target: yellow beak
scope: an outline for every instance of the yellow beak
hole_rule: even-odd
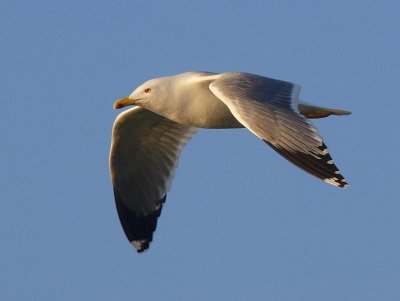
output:
[[[135,101],[136,103],[137,99],[131,99],[128,97],[123,97],[118,99],[114,102],[113,109],[119,109],[124,107],[127,106],[135,104]]]

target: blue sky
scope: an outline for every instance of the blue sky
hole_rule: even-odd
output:
[[[400,71],[399,1],[204,1],[194,2],[171,1],[3,1],[0,16],[0,74],[2,106],[0,124],[2,129],[0,234],[2,239],[0,251],[0,281],[2,299],[10,300],[261,300],[400,300],[400,239],[398,234],[400,209],[398,176]],[[301,98],[309,102],[351,110],[353,115],[315,121],[335,161],[351,185],[347,190],[340,190],[314,178],[294,167],[245,130],[203,130],[195,137],[184,151],[150,251],[140,255],[136,254],[125,238],[116,213],[108,171],[108,156],[111,127],[118,112],[112,110],[113,100],[128,94],[138,85],[151,78],[190,70],[224,71],[245,71],[298,83],[302,86]]]

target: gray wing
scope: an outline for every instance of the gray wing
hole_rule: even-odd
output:
[[[298,107],[300,86],[291,83],[251,74],[243,73],[226,73],[210,84],[209,89],[226,104],[236,119],[257,136],[268,144],[281,155],[297,166],[330,184],[341,187],[346,187],[347,183],[334,163],[322,138],[310,122],[299,114]]]
[[[118,115],[113,125],[110,155],[110,171],[118,214],[123,228],[128,239],[139,252],[148,248],[153,236],[160,213],[178,163],[180,153],[184,146],[196,132],[196,128],[180,125],[161,116],[139,107],[134,107]]]

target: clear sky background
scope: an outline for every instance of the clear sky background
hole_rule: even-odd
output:
[[[399,186],[400,40],[399,1],[205,1],[2,1],[0,13],[1,184],[0,235],[0,292],[2,300],[341,300],[400,300],[400,190]],[[152,78],[191,70],[249,72],[298,83],[302,86],[301,99],[319,104],[351,110],[353,115],[315,121],[335,161],[351,185],[347,190],[338,189],[312,177],[288,163],[246,130],[203,130],[185,148],[150,250],[142,255],[136,254],[125,238],[116,213],[108,169],[108,154],[112,123],[119,112],[112,110],[113,100],[129,94],[137,85]]]

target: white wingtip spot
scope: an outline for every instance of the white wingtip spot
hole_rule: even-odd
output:
[[[324,155],[328,154],[328,152],[329,152],[327,148],[323,149],[321,152],[321,154]],[[332,163],[327,162],[330,164]]]
[[[132,246],[135,248],[137,252],[142,252],[148,248],[148,242],[145,240],[134,240],[136,241],[131,241]]]
[[[324,179],[325,182],[334,186],[338,187],[345,188],[349,186],[345,179],[340,180],[338,179],[339,178],[334,177],[330,178]]]

